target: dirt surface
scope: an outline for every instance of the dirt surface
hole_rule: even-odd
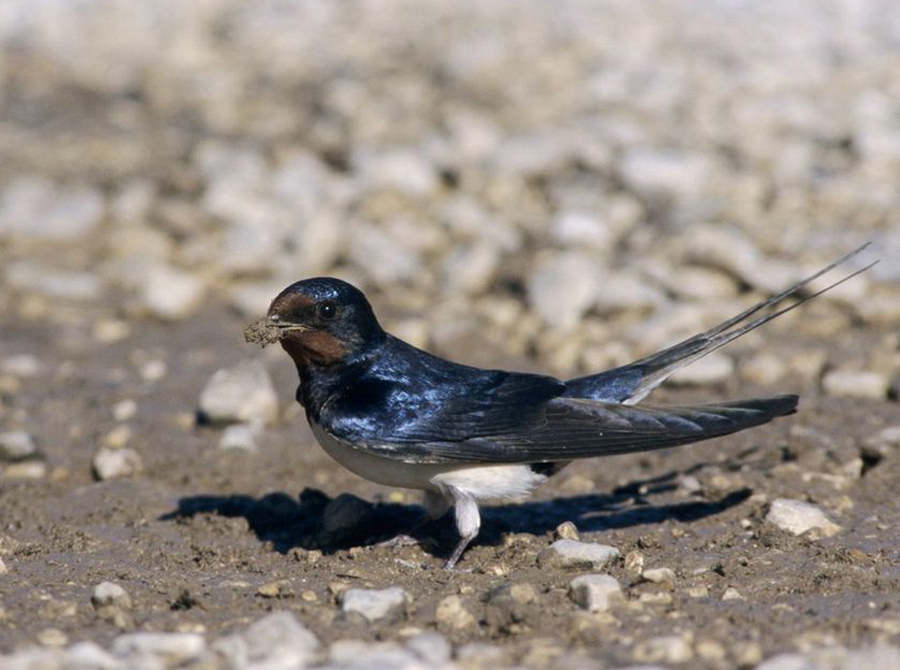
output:
[[[454,643],[488,641],[502,644],[512,660],[552,667],[554,656],[571,649],[611,664],[660,659],[639,644],[662,635],[687,635],[701,655],[690,667],[748,666],[777,651],[838,642],[850,646],[900,634],[900,539],[895,496],[900,457],[862,452],[859,444],[884,426],[900,421],[896,403],[829,398],[785,380],[767,391],[800,391],[803,395],[800,414],[748,432],[678,450],[576,463],[553,479],[532,502],[485,508],[483,531],[455,572],[440,570],[441,559],[454,545],[452,524],[434,523],[417,535],[423,545],[397,548],[376,545],[414,522],[419,511],[414,493],[373,486],[342,470],[316,446],[297,405],[290,403],[295,376],[288,357],[276,348],[268,360],[284,405],[282,420],[263,434],[257,454],[219,450],[219,428],[198,426],[191,410],[205,381],[217,369],[256,352],[240,340],[243,323],[216,310],[176,326],[142,322],[129,343],[98,346],[81,331],[19,320],[5,323],[0,357],[31,350],[40,357],[44,372],[2,397],[8,413],[27,412],[38,430],[49,471],[45,481],[3,481],[0,496],[3,523],[1,552],[10,573],[3,578],[0,650],[7,652],[37,639],[48,627],[62,631],[69,640],[111,641],[121,629],[98,618],[89,601],[93,585],[108,579],[124,586],[134,602],[135,629],[199,631],[215,636],[244,626],[273,609],[292,609],[325,643],[339,638],[396,639],[412,628],[435,629],[435,606],[445,596],[457,594],[479,623],[463,630],[442,629]],[[566,595],[573,573],[537,568],[535,555],[552,541],[555,527],[573,520],[583,539],[614,545],[627,557],[609,570],[626,589],[628,603],[606,618],[581,612]],[[131,445],[144,456],[145,469],[133,478],[97,483],[91,475],[91,459],[99,443],[116,425],[110,407],[126,397],[137,402]],[[396,587],[404,587],[414,598],[406,619],[373,625],[341,614],[334,599],[344,587]],[[769,499],[783,497],[812,500],[844,528],[832,538],[795,537],[763,521]],[[323,532],[322,512],[330,501],[348,491],[368,501],[357,524],[336,534]],[[661,394],[658,403],[731,397],[764,391],[736,379],[721,389]],[[645,568],[665,566],[675,570],[674,587],[644,582],[628,566],[641,553]],[[532,583],[540,597],[534,602],[509,608],[495,590],[516,583]],[[150,360],[164,360],[170,372],[158,382],[142,381],[137,368]],[[837,339],[833,357],[877,334],[854,332]],[[801,343],[787,343],[774,330],[769,339],[785,357]],[[259,595],[258,587],[281,580],[276,598]],[[685,486],[686,475],[700,484]]]

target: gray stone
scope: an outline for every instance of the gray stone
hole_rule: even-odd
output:
[[[844,397],[860,397],[880,400],[885,399],[890,388],[890,381],[887,376],[875,371],[833,370],[825,374],[823,381],[823,387],[829,395]]]
[[[783,653],[769,658],[756,666],[756,670],[819,670],[816,664],[799,653]]]
[[[241,423],[229,425],[225,428],[219,442],[219,448],[225,450],[231,450],[256,451],[257,447],[257,440],[262,431],[262,425],[258,423]]]
[[[815,530],[828,538],[840,532],[841,527],[833,522],[816,506],[802,501],[786,499],[775,499],[771,504],[765,520],[796,535],[800,535],[808,531]]]
[[[4,358],[0,363],[0,372],[17,377],[21,379],[29,379],[38,376],[43,370],[44,366],[37,357],[30,354],[18,354]]]
[[[319,639],[301,623],[293,613],[285,611],[278,611],[267,615],[253,624],[239,636],[244,640],[247,661],[252,664],[258,664],[273,668],[301,667],[312,660],[319,651]]]
[[[0,433],[0,460],[5,461],[19,461],[35,457],[38,453],[36,445],[31,435],[24,431],[12,431],[8,432]]]
[[[528,279],[527,285],[528,299],[531,306],[547,325],[563,330],[573,328],[589,308],[596,303],[598,295],[598,286],[596,281],[597,271],[596,263],[581,254],[571,253],[551,256],[542,261]]]
[[[0,197],[0,236],[13,235],[41,241],[65,242],[78,238],[94,230],[99,224],[104,214],[104,201],[100,192],[93,188],[74,186],[58,186],[41,177],[33,176],[20,176],[11,181]]]
[[[178,321],[190,316],[199,306],[204,297],[206,290],[205,283],[194,274],[172,267],[161,265],[154,265],[146,274],[141,285],[141,300],[148,312],[157,318],[169,321]]]
[[[265,424],[275,422],[278,410],[278,398],[270,377],[263,363],[256,360],[245,360],[233,367],[220,369],[213,375],[202,391],[199,402],[199,411],[204,419],[214,423],[244,423],[259,422]]]
[[[112,642],[112,650],[115,655],[125,659],[138,658],[146,656],[159,659],[171,666],[181,665],[199,657],[204,652],[206,645],[202,635],[190,633],[137,632],[125,634],[118,637]]]
[[[356,612],[362,615],[370,622],[376,622],[384,620],[394,620],[402,616],[411,598],[405,590],[399,587],[390,587],[382,590],[352,588],[345,591],[342,595],[341,601],[342,611],[346,613]]]
[[[97,644],[90,641],[84,641],[75,644],[68,648],[64,655],[63,666],[68,670],[112,670],[121,667],[120,661]]]
[[[437,666],[449,662],[452,652],[452,648],[449,642],[444,635],[434,632],[423,632],[412,636],[406,642],[405,647],[423,661],[432,666]]]
[[[569,594],[573,601],[581,607],[591,612],[607,611],[613,604],[624,601],[624,596],[621,587],[616,579],[609,575],[582,575],[572,580],[569,585]]]
[[[554,542],[538,555],[538,563],[540,567],[560,568],[570,570],[602,570],[609,564],[620,557],[619,550],[611,546],[566,539],[562,539]]]
[[[641,577],[647,581],[658,584],[665,584],[670,586],[675,583],[676,576],[674,572],[671,568],[663,567],[647,569],[641,572]]]
[[[373,667],[382,670],[428,670],[431,666],[417,657],[414,653],[395,642],[368,642],[361,640],[339,640],[331,645],[329,652],[329,663],[326,668],[334,670],[368,670]]]
[[[101,481],[119,478],[131,477],[143,469],[143,462],[140,456],[135,450],[128,448],[109,448],[103,447],[95,454],[92,460],[92,467],[95,478]]]

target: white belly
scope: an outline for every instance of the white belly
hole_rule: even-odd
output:
[[[408,463],[371,454],[360,448],[355,448],[335,437],[311,421],[310,426],[320,445],[333,459],[355,474],[370,481],[393,487],[439,491],[448,486],[464,491],[477,500],[517,500],[529,495],[548,478],[535,472],[526,464],[482,465],[457,465]]]

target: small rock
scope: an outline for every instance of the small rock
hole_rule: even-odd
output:
[[[204,639],[201,635],[193,633],[176,633],[140,632],[121,635],[112,642],[112,651],[117,656],[125,658],[138,665],[134,657],[147,656],[160,659],[169,666],[181,665],[199,657],[206,648]]]
[[[294,592],[293,586],[290,580],[282,579],[266,583],[258,587],[257,594],[266,598],[281,598],[293,596]]]
[[[616,241],[616,231],[610,226],[591,214],[582,212],[569,210],[560,213],[552,224],[551,235],[555,241],[564,246],[581,249],[586,248],[593,248],[603,252],[611,252]]]
[[[19,461],[37,456],[37,448],[31,435],[24,431],[9,431],[11,432],[0,433],[0,460],[7,461]]]
[[[616,579],[609,575],[582,575],[572,580],[569,585],[569,594],[571,599],[582,608],[592,612],[606,611],[615,603],[624,601],[624,596],[621,587]]]
[[[624,558],[624,569],[634,578],[639,577],[642,573],[645,560],[644,554],[638,550],[632,550],[627,553]]]
[[[6,358],[0,361],[0,373],[11,375],[23,379],[32,378],[37,376],[43,371],[43,366],[37,357],[29,354],[18,354]]]
[[[43,479],[47,473],[47,466],[42,460],[28,460],[13,463],[7,466],[3,471],[3,475],[6,479],[29,480]]]
[[[561,330],[570,329],[577,325],[582,316],[597,301],[598,287],[595,279],[597,271],[596,263],[581,254],[570,253],[552,256],[541,262],[529,278],[527,283],[528,299],[531,306],[546,324]]]
[[[563,539],[554,542],[538,555],[538,565],[542,568],[546,567],[573,570],[601,570],[614,560],[620,558],[620,553],[616,548],[606,545]]]
[[[270,377],[262,362],[255,360],[246,360],[233,367],[221,369],[215,372],[201,393],[199,404],[199,413],[204,420],[214,423],[244,423],[259,422],[265,424],[272,423],[278,415],[278,399]]]
[[[866,444],[881,445],[888,447],[900,447],[900,425],[895,425],[884,428],[876,434],[870,437],[865,440]]]
[[[787,365],[777,356],[771,353],[766,352],[762,352],[755,355],[751,358],[743,362],[740,369],[743,377],[749,381],[763,386],[767,386],[775,383],[784,377],[788,371]]]
[[[834,370],[827,373],[823,379],[823,387],[830,395],[842,397],[861,397],[881,400],[886,397],[890,388],[890,381],[887,376],[877,372],[870,371]]]
[[[262,426],[258,423],[240,423],[227,426],[223,432],[219,442],[219,448],[225,450],[232,450],[257,451],[257,439],[262,431]]]
[[[664,567],[643,570],[641,573],[641,577],[647,581],[658,584],[665,584],[671,586],[675,584],[676,575],[672,569]]]
[[[797,653],[783,653],[769,658],[756,666],[756,670],[816,670],[816,665],[802,655]]]
[[[24,293],[39,294],[47,298],[71,301],[87,301],[97,298],[102,293],[103,284],[97,276],[89,272],[59,270],[25,261],[8,264],[6,271],[6,279],[8,284]]]
[[[634,651],[634,658],[640,662],[662,662],[675,664],[690,661],[693,657],[693,650],[689,641],[682,636],[674,635],[668,635],[649,639],[637,644]]]
[[[580,540],[577,526],[571,521],[565,521],[554,529],[554,537],[557,539]]]
[[[81,670],[114,670],[121,665],[117,662],[116,658],[97,644],[90,641],[85,641],[74,644],[65,651],[64,667]]]
[[[148,271],[141,286],[141,295],[142,303],[151,314],[163,320],[172,321],[181,320],[192,314],[202,301],[206,289],[204,283],[193,274],[171,267],[157,265]]]
[[[20,176],[11,181],[0,197],[0,236],[11,234],[42,241],[69,241],[93,231],[99,224],[104,214],[104,198],[96,189],[77,186],[58,186],[41,177],[33,176]]]
[[[92,605],[97,609],[111,606],[123,609],[131,609],[132,603],[130,596],[122,586],[113,582],[106,581],[100,583],[94,587],[91,599]]]
[[[491,590],[486,597],[486,608],[485,619],[491,628],[497,630],[511,630],[516,624],[534,624],[539,621],[540,615],[538,593],[531,584],[523,583],[505,584]]]
[[[450,643],[444,636],[439,633],[433,632],[424,632],[411,636],[404,646],[413,653],[420,659],[431,666],[439,666],[446,663],[450,660],[452,649]]]
[[[97,480],[102,481],[111,479],[129,477],[143,470],[143,463],[139,454],[131,448],[120,449],[116,448],[101,448],[95,455],[92,461],[93,474]]]
[[[394,620],[402,616],[411,599],[408,593],[400,587],[391,587],[386,589],[376,590],[351,588],[344,592],[341,599],[342,611],[346,613],[355,612],[361,614],[371,623],[383,620]]]
[[[240,635],[246,646],[247,659],[249,663],[272,668],[302,667],[313,659],[319,648],[319,642],[316,636],[301,624],[293,613],[284,610],[272,613],[257,621]]]
[[[732,587],[727,587],[722,596],[722,601],[739,600],[745,600],[745,598],[736,588]]]
[[[442,272],[444,292],[449,295],[467,294],[472,295],[478,294],[487,289],[496,273],[499,265],[499,255],[496,249],[483,243],[462,248],[452,253],[445,259]]]
[[[436,610],[436,621],[438,626],[455,630],[460,630],[474,626],[476,623],[474,616],[463,606],[462,601],[458,596],[452,595],[444,598],[438,603]]]
[[[55,648],[64,647],[68,642],[68,638],[64,632],[56,628],[47,628],[38,633],[37,640],[42,646]]]
[[[8,574],[9,570],[4,562],[1,557],[0,560],[0,575],[3,575]]]
[[[112,412],[114,420],[121,422],[127,421],[135,416],[137,409],[137,403],[132,399],[125,399],[118,402],[113,406]]]
[[[725,383],[733,374],[735,368],[733,360],[725,354],[719,352],[715,352],[690,364],[673,374],[669,381],[675,385],[690,386],[699,386]]]
[[[841,527],[833,522],[816,506],[802,501],[786,499],[775,499],[771,505],[765,520],[796,535],[800,535],[811,530],[816,530],[826,537],[830,537],[840,532]]]
[[[386,642],[373,642],[346,639],[334,642],[329,650],[329,663],[326,667],[332,670],[367,670],[372,667],[381,670],[419,670],[424,667],[421,661],[409,650],[392,641]]]

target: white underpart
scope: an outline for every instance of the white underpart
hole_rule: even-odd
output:
[[[311,427],[318,442],[333,459],[352,472],[370,481],[394,487],[417,489],[431,492],[431,501],[425,500],[429,508],[438,507],[434,492],[455,501],[459,493],[478,501],[489,500],[518,500],[526,497],[547,480],[545,475],[535,473],[528,465],[519,464],[499,465],[457,465],[406,463],[399,460],[367,453],[364,446],[353,446],[335,437],[311,421]]]

